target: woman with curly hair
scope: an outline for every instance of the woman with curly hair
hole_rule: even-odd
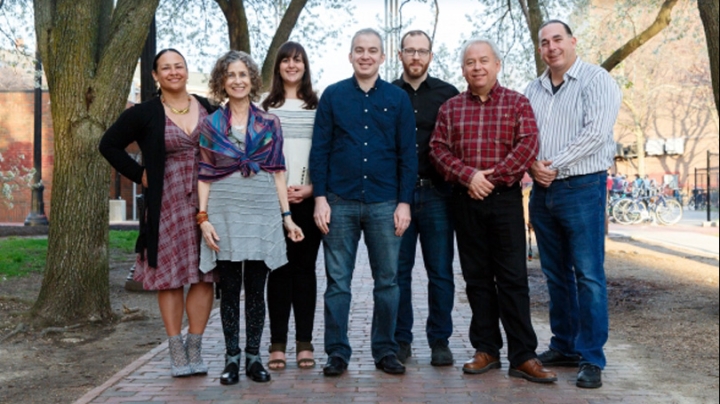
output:
[[[218,285],[221,295],[220,312],[226,348],[226,364],[220,379],[221,384],[236,384],[239,380],[239,363],[241,355],[239,344],[239,301],[243,282],[245,287],[246,354],[245,369],[247,377],[257,382],[268,382],[271,375],[263,368],[259,352],[265,316],[265,284],[269,272],[287,263],[284,227],[292,241],[297,242],[304,238],[302,231],[293,221],[289,207],[285,173],[285,162],[282,152],[283,142],[281,126],[277,117],[261,110],[252,104],[261,86],[259,68],[248,54],[240,51],[229,51],[216,62],[210,77],[210,91],[212,98],[218,101],[228,100],[223,107],[205,119],[201,128],[200,143],[200,167],[198,187],[200,213],[196,216],[205,242],[201,243],[200,268],[202,272],[214,270],[220,276]]]

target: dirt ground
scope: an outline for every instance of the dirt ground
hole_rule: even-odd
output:
[[[689,257],[660,248],[647,246],[625,239],[612,239],[608,241],[606,265],[609,285],[612,339],[625,341],[635,347],[634,356],[640,359],[660,388],[675,392],[696,402],[718,402],[719,359],[718,260]],[[38,275],[0,282],[0,369],[0,403],[71,403],[89,390],[99,385],[128,364],[166,340],[154,293],[124,291],[125,278],[134,258],[129,255],[115,255],[110,273],[111,299],[114,310],[121,316],[124,307],[141,310],[129,317],[135,320],[106,325],[84,325],[61,332],[26,328],[23,313],[28,310],[39,289],[42,278]],[[547,294],[543,276],[537,258],[529,264],[533,311],[536,321],[547,321]]]

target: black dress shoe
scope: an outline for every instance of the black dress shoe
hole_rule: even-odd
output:
[[[565,355],[553,349],[550,349],[537,356],[544,366],[576,367],[580,365],[581,355]]]
[[[239,383],[239,366],[237,362],[229,361],[226,365],[220,377],[220,383],[224,385],[231,385]]]
[[[405,366],[401,363],[399,361],[395,355],[387,355],[378,362],[376,364],[376,368],[385,372],[389,374],[404,374],[406,370]]]
[[[326,364],[323,369],[324,375],[330,377],[336,377],[341,375],[347,370],[348,364],[344,360],[337,356],[330,356]]]
[[[577,377],[576,386],[582,388],[598,388],[602,386],[601,371],[600,367],[592,364],[583,364],[580,368]]]
[[[250,362],[248,359],[246,362],[246,376],[255,382],[261,383],[270,382],[271,378],[270,374],[266,371],[261,362],[256,360],[257,361]]]

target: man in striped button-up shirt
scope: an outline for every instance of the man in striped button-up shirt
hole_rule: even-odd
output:
[[[536,355],[537,339],[531,322],[521,188],[519,182],[537,155],[537,128],[530,104],[524,95],[501,86],[496,79],[502,64],[495,44],[486,40],[469,40],[463,49],[462,70],[469,87],[466,91],[448,100],[440,109],[431,141],[431,159],[440,173],[455,186],[451,204],[456,232],[459,256],[472,316],[469,338],[477,353],[463,367],[464,373],[479,374],[500,367],[499,355],[503,342],[499,325],[501,319],[507,336],[510,365],[509,375],[535,382],[552,382],[557,380],[556,374],[543,368]]]
[[[531,222],[536,233],[543,271],[546,275],[550,299],[550,321],[553,334],[549,349],[539,356],[544,365],[580,366],[576,383],[577,387],[596,388],[601,386],[601,371],[606,362],[603,350],[609,331],[606,283],[604,269],[604,212],[606,197],[606,171],[612,164],[615,147],[613,128],[620,107],[621,93],[613,78],[603,68],[581,61],[575,53],[576,40],[567,24],[556,19],[542,24],[539,34],[541,56],[548,67],[544,74],[530,84],[526,91],[538,122],[540,149],[538,160],[529,168],[534,181],[530,205]]]

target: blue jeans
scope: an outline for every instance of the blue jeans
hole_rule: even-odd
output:
[[[606,279],[604,269],[605,239],[604,230],[606,191],[605,172],[555,180],[547,189],[535,184],[533,188],[529,205],[531,222],[536,233],[542,269],[547,279],[550,301],[550,324],[553,335],[549,347],[565,355],[578,354],[582,356],[582,363],[590,363],[603,368],[607,362],[602,348],[608,339],[609,326]]]
[[[351,200],[345,200],[329,192],[327,199],[331,209],[331,220],[329,226],[329,233],[323,237],[323,242],[327,281],[324,310],[325,324],[325,351],[329,357],[336,356],[348,363],[352,353],[348,338],[348,321],[351,298],[351,284],[361,232],[368,250],[368,256],[374,282],[373,298],[374,304],[371,337],[372,356],[377,363],[385,356],[398,353],[398,346],[394,338],[399,296],[399,291],[396,281],[398,260],[401,237],[395,236],[394,215],[397,203],[393,201],[369,204]]]
[[[419,235],[423,258],[428,278],[428,301],[429,313],[426,325],[427,342],[432,347],[438,344],[447,346],[453,330],[452,315],[455,288],[452,265],[454,253],[453,238],[453,230],[449,203],[452,191],[447,183],[438,187],[432,186],[416,187],[412,207],[412,220],[402,239],[399,262],[397,282],[400,289],[400,299],[395,336],[397,342],[412,343],[413,339],[412,329],[414,320],[412,301],[412,273],[415,261],[417,242]]]

